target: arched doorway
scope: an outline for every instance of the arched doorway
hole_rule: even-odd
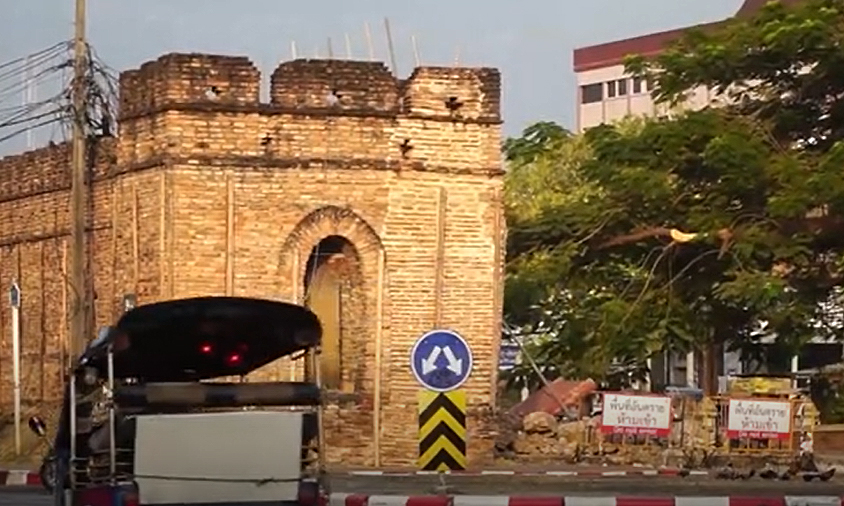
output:
[[[305,293],[304,302],[319,318],[323,327],[323,336],[320,360],[320,374],[325,387],[334,390],[354,390],[357,376],[354,370],[360,362],[357,358],[363,346],[354,342],[355,336],[362,334],[365,314],[364,284],[359,253],[349,240],[339,235],[331,235],[322,239],[312,248],[305,267],[304,280]],[[306,377],[313,378],[313,372],[306,366]]]
[[[289,287],[289,299],[308,306],[319,316],[323,326],[323,348],[320,359],[320,370],[329,390],[338,390],[345,395],[327,397],[330,409],[326,411],[326,445],[329,449],[329,461],[360,465],[367,462],[366,449],[372,444],[378,456],[383,387],[382,372],[386,369],[381,361],[385,337],[389,333],[383,328],[382,315],[389,311],[389,298],[384,296],[386,255],[379,236],[369,223],[348,207],[326,206],[314,210],[301,218],[282,246],[279,270],[281,285]],[[290,370],[289,378],[300,378],[305,374],[313,375],[303,360],[282,365]],[[350,453],[348,449],[353,446],[358,449]]]

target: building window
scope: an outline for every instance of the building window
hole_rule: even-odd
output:
[[[616,81],[610,81],[606,83],[607,87],[607,96],[608,98],[612,98],[617,96],[617,90]]]
[[[627,95],[628,91],[628,80],[626,79],[622,79],[617,81],[618,96],[623,96]]]
[[[595,84],[592,84],[581,86],[581,103],[586,104],[592,103],[599,102],[603,100],[603,86],[600,82]]]
[[[633,78],[632,89],[632,93],[634,94],[647,93],[647,83],[641,78],[637,77]]]

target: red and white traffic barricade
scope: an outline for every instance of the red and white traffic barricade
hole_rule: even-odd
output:
[[[844,505],[841,497],[826,496],[742,497],[737,496],[681,497],[600,496],[594,497],[562,496],[549,497],[487,496],[458,495],[452,496],[404,496],[344,494],[332,494],[327,506],[840,506]]]

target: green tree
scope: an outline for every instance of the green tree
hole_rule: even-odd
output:
[[[504,143],[503,151],[507,162],[507,173],[505,179],[505,211],[509,229],[508,279],[505,294],[505,308],[509,322],[520,324],[530,319],[530,309],[551,294],[557,278],[567,271],[566,255],[553,255],[544,242],[533,239],[549,233],[557,233],[556,227],[560,220],[548,220],[549,215],[578,201],[588,201],[594,190],[582,180],[580,165],[592,155],[583,136],[575,136],[558,125],[544,121],[526,128],[521,137],[509,139]],[[563,265],[555,265],[553,260],[564,259]]]
[[[711,356],[722,346],[750,351],[761,335],[772,335],[794,350],[816,335],[840,335],[840,325],[827,314],[842,279],[844,227],[844,64],[844,0],[811,0],[792,9],[771,3],[754,19],[734,21],[713,32],[692,32],[656,60],[630,59],[629,71],[650,78],[656,100],[676,103],[698,86],[708,86],[722,99],[719,106],[641,122],[636,127],[600,126],[581,136],[567,136],[565,142],[582,145],[579,158],[561,158],[559,145],[549,144],[525,164],[522,175],[508,174],[508,203],[511,230],[508,304],[526,321],[532,321],[547,337],[537,353],[565,373],[605,377],[614,362],[639,365],[658,350],[699,348]],[[553,167],[565,167],[568,173],[543,179],[525,191],[526,173],[540,173],[543,162],[551,174]],[[701,379],[710,390],[714,385],[714,369],[710,366]],[[533,297],[527,308],[514,301],[526,293]],[[539,195],[529,204],[520,204],[526,195]]]

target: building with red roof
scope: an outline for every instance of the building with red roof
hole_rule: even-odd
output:
[[[629,77],[624,71],[623,61],[626,56],[636,54],[648,57],[655,56],[690,28],[705,28],[716,27],[726,20],[661,32],[575,49],[573,53],[574,67],[578,83],[576,125],[577,131],[632,115],[652,115],[662,113],[649,96],[646,83]],[[745,0],[733,17],[751,16],[769,0]],[[687,107],[701,107],[711,103],[711,97],[707,89],[699,89],[691,95]],[[780,0],[786,4],[792,4],[802,0]]]

